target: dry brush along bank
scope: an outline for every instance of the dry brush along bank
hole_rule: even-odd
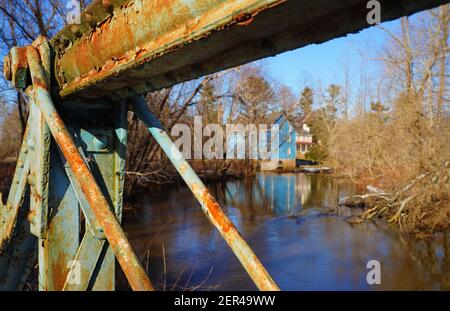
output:
[[[367,186],[367,193],[360,195],[356,195],[343,198],[339,201],[340,205],[359,207],[364,207],[365,209],[361,216],[361,221],[370,220],[376,218],[384,218],[390,223],[398,225],[401,231],[414,234],[419,237],[427,237],[432,235],[437,232],[447,231],[450,226],[450,161],[447,160],[427,171],[393,188],[388,192],[371,185]]]

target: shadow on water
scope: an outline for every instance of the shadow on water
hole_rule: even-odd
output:
[[[450,242],[447,235],[436,236],[433,240],[419,241],[400,235],[394,228],[388,228],[383,221],[351,225],[345,221],[346,217],[361,213],[358,209],[337,208],[338,198],[353,192],[352,186],[346,181],[333,179],[327,176],[298,174],[264,174],[252,178],[210,185],[210,189],[222,205],[225,211],[279,285],[284,290],[405,290],[450,289]],[[160,193],[149,193],[126,205],[124,227],[136,250],[141,254],[152,280],[160,290],[252,290],[256,288],[224,241],[202,213],[199,205],[187,188],[173,188]],[[366,280],[367,272],[366,263],[374,259],[381,263],[381,285],[369,285]]]

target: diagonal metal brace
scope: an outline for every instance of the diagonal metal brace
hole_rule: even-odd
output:
[[[184,158],[169,136],[163,129],[158,119],[151,113],[143,96],[136,96],[131,98],[136,115],[142,120],[147,127],[149,132],[156,140],[200,203],[203,211],[211,222],[219,231],[248,273],[251,278],[259,289],[265,291],[274,291],[279,290],[279,288],[246,242],[239,233],[234,225],[224,212],[218,203],[208,190],[189,164]]]

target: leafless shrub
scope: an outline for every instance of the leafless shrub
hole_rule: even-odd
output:
[[[384,105],[380,102],[373,103],[370,112],[362,112],[350,119],[337,120],[330,132],[329,155],[328,159],[340,173],[344,174],[363,187],[370,184],[381,189],[381,193],[370,193],[352,198],[354,204],[370,207],[363,217],[368,218],[382,215],[390,222],[398,224],[402,230],[420,235],[429,235],[436,231],[446,230],[450,225],[449,179],[450,139],[450,111],[448,105],[448,63],[449,5],[444,6],[426,13],[426,18],[412,25],[407,18],[401,19],[401,33],[396,34],[386,30],[391,39],[382,58],[386,69],[385,75],[393,102],[386,101]]]

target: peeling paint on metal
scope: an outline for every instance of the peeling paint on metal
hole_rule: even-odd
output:
[[[43,70],[40,64],[39,55],[34,47],[30,46],[27,49],[28,64],[33,82],[38,81],[44,83],[44,85],[38,84],[34,86],[36,101],[37,105],[43,114],[53,136],[64,156],[68,162],[83,192],[103,230],[131,286],[135,290],[152,290],[154,289],[138,258],[134,252],[113,212],[111,210],[109,204],[102,193],[93,176],[83,160],[75,144],[62,119],[56,110],[54,106],[46,85]],[[61,289],[64,284],[64,278],[61,284]]]
[[[136,67],[208,35],[212,32],[221,30],[234,24],[248,25],[258,13],[285,2],[287,0],[220,0],[172,1],[132,0],[125,6],[116,8],[111,16],[95,28],[87,32],[60,55],[56,61],[58,80],[63,87],[61,95],[86,86],[94,82],[117,74],[126,66]]]

